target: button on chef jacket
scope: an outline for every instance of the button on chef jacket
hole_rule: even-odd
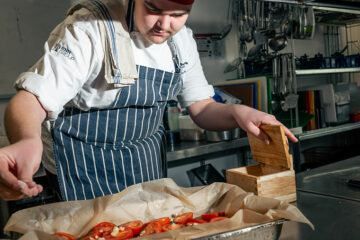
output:
[[[42,136],[44,144],[43,161],[44,167],[53,174],[59,174],[65,179],[62,170],[71,170],[72,166],[69,162],[74,161],[85,161],[85,159],[65,159],[62,167],[56,166],[54,158],[54,147],[51,135],[51,129],[56,121],[63,116],[69,114],[76,114],[69,121],[73,126],[76,121],[77,127],[84,122],[84,117],[93,118],[102,109],[109,109],[119,98],[123,98],[122,89],[114,88],[105,83],[103,62],[104,54],[99,33],[98,22],[92,14],[86,9],[82,9],[68,17],[54,29],[44,47],[45,52],[41,59],[32,67],[28,71],[21,74],[16,81],[15,85],[17,89],[24,89],[36,95],[40,102],[47,112],[47,118],[42,127]],[[141,180],[134,177],[138,174],[139,169],[135,167],[129,168],[128,165],[133,165],[143,154],[126,154],[126,145],[121,157],[115,156],[111,150],[109,156],[105,156],[101,149],[102,156],[92,156],[97,162],[92,167],[81,165],[85,172],[90,170],[96,179],[88,184],[92,191],[84,191],[84,186],[77,186],[76,181],[81,185],[83,181],[76,166],[74,177],[68,176],[68,184],[73,186],[74,193],[61,187],[61,178],[59,182],[64,200],[72,200],[89,199],[104,195],[116,193],[129,185],[154,179],[149,175],[154,175],[155,160],[145,159],[148,170],[151,164],[154,171],[141,170]],[[192,31],[184,26],[173,38],[182,62],[186,63],[181,71],[181,88],[177,97],[182,107],[187,107],[196,102],[214,96],[213,86],[209,85],[204,75],[198,53],[196,43],[192,36]],[[169,45],[165,42],[161,44],[150,44],[137,30],[130,33],[133,52],[138,71],[144,69],[174,73],[175,67],[172,54]],[[109,187],[109,183],[102,186],[103,179],[108,182],[110,178],[125,178],[125,184],[116,184],[116,188]],[[142,148],[144,152],[152,148],[150,139],[136,147],[136,151]],[[111,165],[103,164],[99,165],[99,158],[108,158],[112,158]],[[102,122],[102,128],[116,129],[116,123],[106,124]],[[133,128],[151,124],[148,119],[143,119],[143,123]],[[98,143],[92,143],[90,151],[102,146]],[[126,177],[120,174],[129,175],[129,170],[132,180],[126,181]],[[115,170],[119,164],[123,168],[116,174]],[[69,139],[70,146],[74,148],[73,139]],[[85,150],[75,147],[72,152]],[[98,176],[99,171],[105,172],[105,176]],[[93,177],[86,173],[87,180]],[[80,116],[85,111],[89,115]],[[110,176],[106,172],[115,172]],[[71,126],[63,131],[70,131]],[[79,127],[77,134],[83,128]],[[134,128],[127,130],[134,132]],[[158,174],[155,179],[162,176]],[[80,119],[75,121],[75,116]],[[62,140],[62,135],[58,138]]]

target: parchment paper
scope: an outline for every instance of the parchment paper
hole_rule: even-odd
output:
[[[192,226],[177,230],[151,235],[140,239],[189,239],[237,229],[282,218],[305,223],[314,228],[309,221],[295,206],[279,200],[261,197],[246,192],[237,186],[225,183],[216,183],[206,186],[187,188],[178,187],[172,179],[166,178],[131,186],[117,194],[106,196],[91,200],[62,202],[39,206],[18,211],[11,216],[4,229],[5,233],[15,232],[25,234],[20,239],[24,240],[45,239],[56,239],[47,234],[58,232],[66,232],[78,237],[84,235],[99,222],[106,221],[121,224],[128,221],[141,219],[144,223],[154,219],[191,211],[197,217],[203,214],[212,212],[225,211],[227,216],[231,216],[230,220]]]

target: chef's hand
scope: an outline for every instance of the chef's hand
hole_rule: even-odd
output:
[[[247,132],[252,134],[261,139],[267,143],[271,143],[268,137],[262,130],[261,132],[260,126],[264,124],[281,125],[283,126],[285,134],[292,142],[297,142],[298,140],[289,129],[280,122],[276,120],[275,116],[266,113],[244,105],[235,105],[234,115],[233,115],[240,127]]]
[[[42,186],[35,183],[32,179],[33,176],[39,168],[41,160],[42,150],[42,144],[41,139],[25,139],[0,149],[0,197],[5,200],[16,200],[37,195],[43,190]]]

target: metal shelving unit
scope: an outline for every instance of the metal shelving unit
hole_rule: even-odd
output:
[[[305,69],[297,70],[295,71],[297,75],[308,75],[321,74],[325,74],[342,73],[347,73],[360,72],[360,67],[355,67],[357,68],[339,68],[321,69]]]
[[[312,139],[320,137],[327,136],[335,134],[353,130],[360,129],[360,122],[355,122],[357,123],[348,123],[337,126],[328,127],[314,130],[309,131],[299,134],[298,138],[300,142],[301,141]]]

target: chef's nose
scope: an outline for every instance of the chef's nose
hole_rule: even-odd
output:
[[[171,20],[171,16],[169,15],[163,14],[165,15],[161,15],[160,18],[159,18],[157,23],[158,27],[162,29],[163,30],[168,30],[170,28]]]

